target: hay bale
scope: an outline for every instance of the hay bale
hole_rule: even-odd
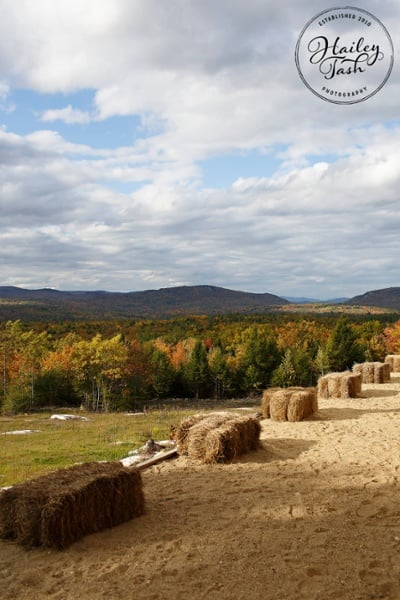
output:
[[[373,363],[364,363],[362,371],[362,381],[365,383],[374,383],[375,368]]]
[[[350,371],[347,371],[338,378],[339,384],[339,388],[340,392],[338,397],[343,398],[347,398],[351,397],[350,392],[350,386],[352,392],[353,388],[353,382],[350,378]],[[358,374],[354,374],[353,376],[361,379],[361,376]]]
[[[353,365],[352,369],[353,373],[360,374],[362,375],[363,371],[363,363],[357,363]]]
[[[385,363],[389,363],[392,372],[400,372],[400,355],[396,354],[391,354],[393,355],[387,355],[385,358]]]
[[[311,413],[309,414],[313,414],[317,412],[318,412],[318,399],[317,388],[315,387],[311,387],[313,388],[306,388],[308,389],[312,389],[313,391],[312,396],[310,396],[311,404]]]
[[[318,396],[321,398],[341,397],[342,390],[342,386],[341,382],[343,373],[339,372],[333,372],[319,378],[317,385]]]
[[[319,378],[317,385],[318,396],[321,398],[340,397],[341,391],[341,386],[340,382],[342,373],[332,372]]]
[[[14,486],[1,491],[0,494],[0,538],[5,539],[15,539],[16,514],[15,507],[18,494]]]
[[[282,390],[297,389],[302,389],[300,388],[288,388],[272,387],[263,391],[262,398],[261,410],[263,418],[271,418],[270,409],[271,399],[275,398],[274,397],[276,392],[281,392]]]
[[[269,388],[265,390],[264,390],[262,395],[261,408],[262,417],[265,419],[270,418],[270,402],[271,396],[273,391],[277,389],[278,388]]]
[[[261,427],[257,418],[246,416],[236,416],[222,423],[216,427],[212,427],[211,421],[205,420],[193,427],[189,434],[190,440],[188,448],[188,454],[190,458],[194,459],[206,464],[221,463],[228,462],[239,456],[257,448],[259,443],[259,439]]]
[[[325,376],[321,376],[318,381],[317,384],[317,393],[318,397],[323,398],[329,398],[329,394],[328,385],[329,379]]]
[[[202,461],[206,453],[207,436],[209,432],[234,419],[236,417],[232,413],[223,412],[219,413],[212,413],[208,415],[203,419],[193,425],[189,430],[187,434],[185,451],[180,453],[187,454],[191,459]]]
[[[300,421],[317,411],[318,407],[316,389],[312,387],[306,388],[293,386],[288,388],[269,388],[263,392],[262,401],[262,413],[264,418],[270,418],[276,421]]]
[[[188,454],[188,435],[191,428],[199,423],[204,420],[212,417],[219,418],[231,418],[233,414],[224,412],[220,412],[216,413],[204,413],[193,415],[183,419],[175,431],[175,437],[177,446],[177,450],[179,454]],[[222,420],[220,423],[224,422]]]
[[[384,384],[387,380],[388,381],[385,377],[384,367],[384,363],[380,363],[376,362],[374,364],[374,383]]]
[[[389,363],[385,362],[381,364],[383,364],[383,371],[384,383],[389,382],[390,382],[391,376],[391,368]]]
[[[319,398],[355,398],[361,393],[361,382],[362,378],[360,373],[353,373],[349,371],[345,371],[343,372],[335,372],[322,376],[318,381],[317,389]]]
[[[259,443],[259,439],[261,428],[259,421],[253,417],[238,417],[223,424],[219,427],[210,431],[207,436],[204,459],[205,463],[227,462],[250,451],[257,449]]]
[[[288,388],[284,389],[279,389],[274,392],[271,397],[270,402],[270,416],[271,420],[278,421],[287,421],[287,412],[288,404],[291,394]]]
[[[188,417],[182,420],[178,427],[177,426],[174,433],[174,437],[176,441],[178,453],[181,454],[187,454],[187,437],[190,429],[196,424],[207,417],[207,414],[196,414]]]
[[[257,447],[261,428],[259,421],[256,417],[240,416],[227,412],[212,413],[195,415],[183,420],[177,430],[177,438],[179,442],[178,453],[187,455],[192,459],[208,464],[218,462],[226,462],[233,458]]]
[[[361,393],[362,385],[362,378],[360,374],[354,374],[350,372],[344,375],[342,379],[342,390],[343,396],[341,397],[348,398],[355,398]]]
[[[341,397],[341,373],[333,373],[329,376],[328,374],[328,397]]]
[[[352,371],[357,374],[361,375],[362,383],[385,383],[390,381],[390,364],[376,361],[374,362],[367,362],[359,364],[354,364]]]
[[[118,462],[88,463],[53,472],[28,482],[14,486],[0,495],[0,537],[13,539],[22,545],[64,548],[86,535],[114,526],[140,515],[144,512],[144,499],[140,472],[135,469],[126,469]],[[14,518],[14,524],[10,522],[10,510]]]
[[[316,389],[312,387],[301,390],[295,391],[290,396],[287,409],[287,421],[294,422],[301,421],[306,418],[317,412],[318,408],[317,396]]]

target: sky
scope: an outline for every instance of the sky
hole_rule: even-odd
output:
[[[400,59],[400,5],[398,0],[355,0],[351,4],[375,15],[389,31],[394,45],[394,66],[388,81],[374,96],[354,104],[340,105],[322,100],[305,86],[295,66],[295,47],[303,26],[319,12],[342,4],[325,0],[49,0],[0,0],[0,284],[36,289],[134,291],[185,285],[212,285],[251,292],[318,298],[351,297],[368,291],[399,285],[400,225]]]

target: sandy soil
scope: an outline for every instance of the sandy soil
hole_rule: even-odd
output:
[[[363,386],[363,399],[320,401],[319,413],[311,420],[299,423],[262,422],[262,448],[229,465],[201,466],[182,458],[152,467],[143,473],[147,514],[121,526],[89,536],[62,552],[39,549],[27,550],[11,542],[0,541],[0,596],[3,600],[20,599],[27,600],[126,599],[130,600],[175,599],[261,600],[400,599],[400,374],[393,374],[390,384]]]

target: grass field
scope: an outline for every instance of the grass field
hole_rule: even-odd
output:
[[[157,440],[168,439],[171,425],[177,425],[183,417],[194,412],[189,410],[155,410],[145,414],[130,415],[121,413],[102,414],[78,412],[79,416],[84,416],[89,420],[53,420],[50,413],[31,414],[8,417],[0,417],[0,487],[9,486],[54,469],[70,466],[74,463],[107,460],[118,460],[126,456],[130,450],[140,447],[150,438]],[[26,430],[33,432],[15,434],[11,433]]]

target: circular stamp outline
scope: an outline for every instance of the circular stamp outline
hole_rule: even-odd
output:
[[[298,73],[305,86],[315,95],[325,101],[328,102],[340,105],[347,105],[359,103],[365,101],[375,95],[385,85],[391,74],[394,62],[394,47],[392,39],[386,27],[376,16],[364,9],[352,6],[336,6],[324,10],[317,14],[306,23],[301,32],[297,41],[295,51],[295,61]],[[390,64],[385,77],[378,87],[371,93],[366,96],[351,100],[337,100],[324,96],[316,91],[307,81],[302,72],[299,62],[299,49],[302,38],[309,26],[323,15],[336,10],[352,10],[363,13],[380,25],[387,37],[391,51]]]

